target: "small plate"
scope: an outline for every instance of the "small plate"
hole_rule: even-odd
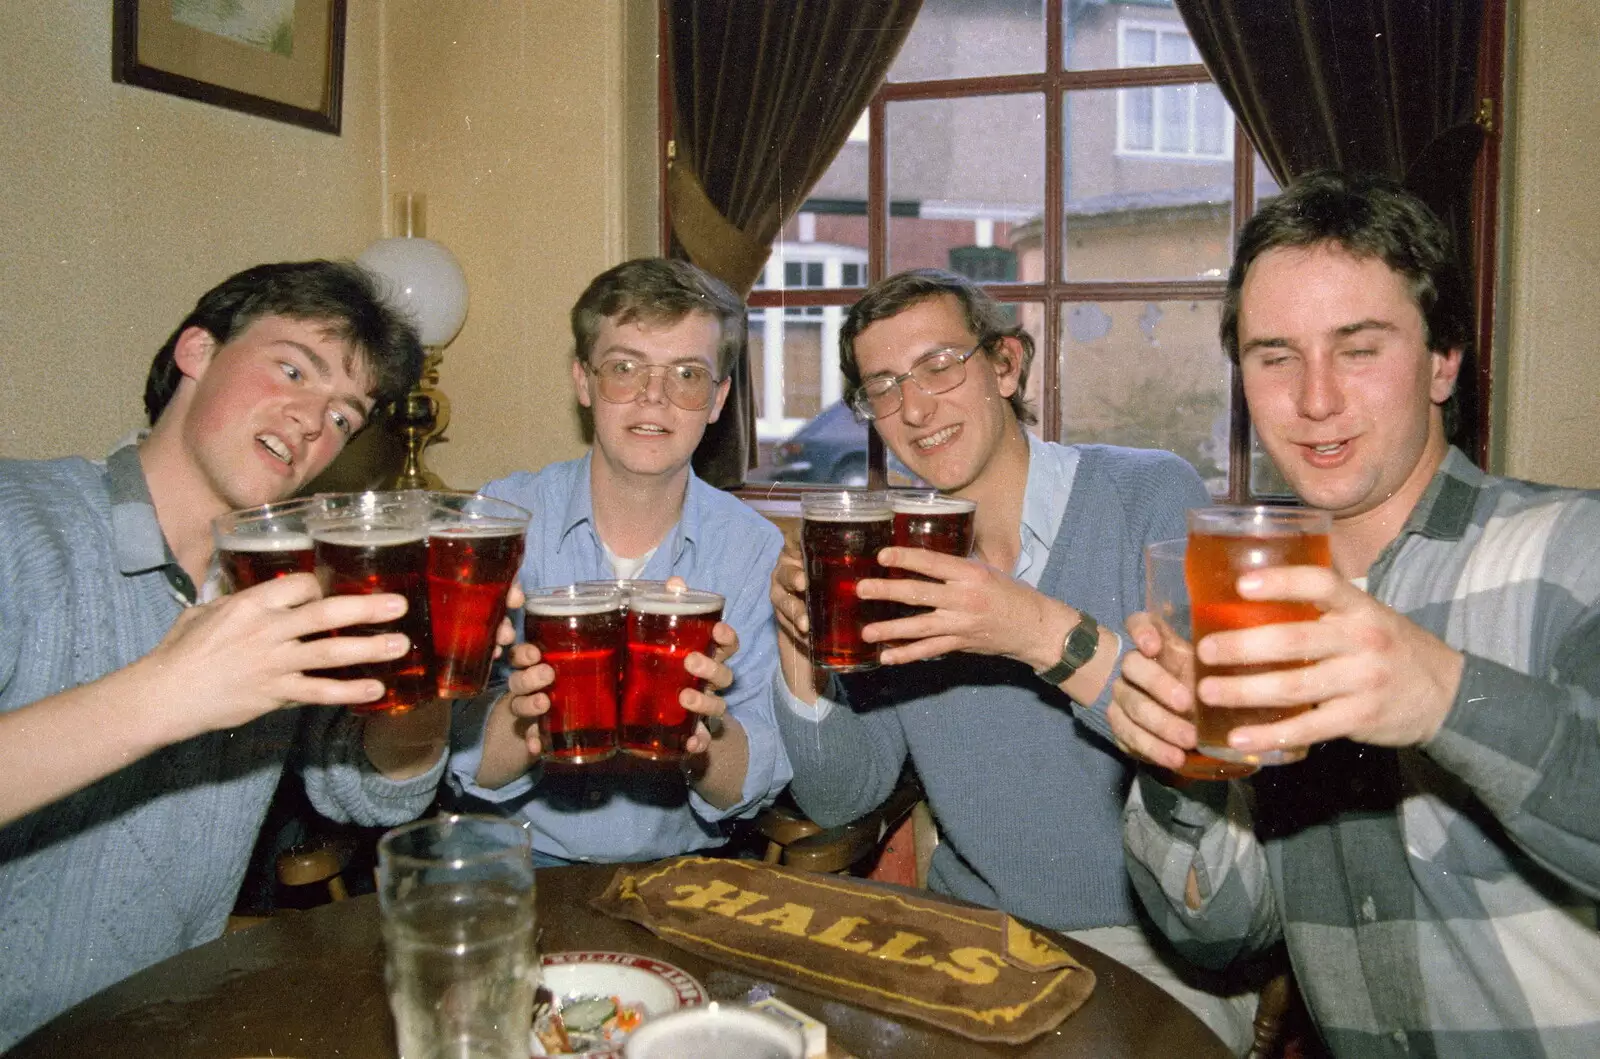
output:
[[[616,998],[621,1007],[648,1018],[683,1007],[704,1004],[709,998],[701,983],[680,968],[666,962],[631,953],[596,951],[568,951],[543,954],[543,986],[561,1003],[587,998]],[[594,1057],[618,1055],[627,1031],[612,1027],[586,1051],[567,1053]],[[532,1055],[546,1055],[536,1033],[533,1038]]]

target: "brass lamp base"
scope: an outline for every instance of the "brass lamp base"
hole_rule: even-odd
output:
[[[442,440],[450,418],[449,400],[436,389],[441,350],[431,348],[427,351],[421,381],[394,409],[392,417],[404,439],[405,455],[402,468],[389,484],[389,488],[439,490],[448,488],[438,475],[425,467],[423,461],[424,452],[430,445]]]

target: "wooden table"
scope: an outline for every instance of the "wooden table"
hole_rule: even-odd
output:
[[[369,896],[277,917],[166,960],[82,1002],[17,1044],[6,1059],[62,1059],[81,1056],[126,1059],[234,1059],[241,1057],[394,1059],[396,1050],[383,980],[383,950],[377,901]],[[1197,1018],[1156,986],[1093,949],[1057,938],[1098,976],[1097,987],[1087,1002],[1055,1030],[1021,1046],[973,1042],[912,1021],[903,1022],[790,986],[775,986],[775,994],[827,1024],[829,1039],[860,1059],[923,1059],[996,1055],[1051,1059],[1203,1059],[1229,1056],[1224,1046]],[[579,866],[538,872],[538,903],[541,951],[608,950],[632,952],[671,962],[698,978],[714,999],[739,998],[760,980],[662,942],[642,927],[592,911],[586,901],[603,890],[616,866]]]

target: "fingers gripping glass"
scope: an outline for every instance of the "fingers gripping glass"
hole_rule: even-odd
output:
[[[621,404],[632,403],[647,389],[652,378],[661,377],[666,398],[673,404],[685,410],[701,410],[708,406],[718,381],[707,368],[698,364],[647,365],[631,359],[617,358],[607,360],[596,366],[586,364],[585,368],[595,378],[600,397],[610,403]]]
[[[902,386],[908,380],[914,382],[923,393],[930,395],[945,393],[959,386],[965,380],[965,363],[986,344],[981,342],[964,353],[951,349],[935,350],[918,359],[907,372],[896,376],[878,375],[866,379],[856,390],[849,401],[860,419],[869,421],[892,415],[901,407],[903,397]]]

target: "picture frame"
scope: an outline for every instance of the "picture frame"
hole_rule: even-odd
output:
[[[130,84],[336,135],[340,133],[346,0],[113,0],[113,81]]]

